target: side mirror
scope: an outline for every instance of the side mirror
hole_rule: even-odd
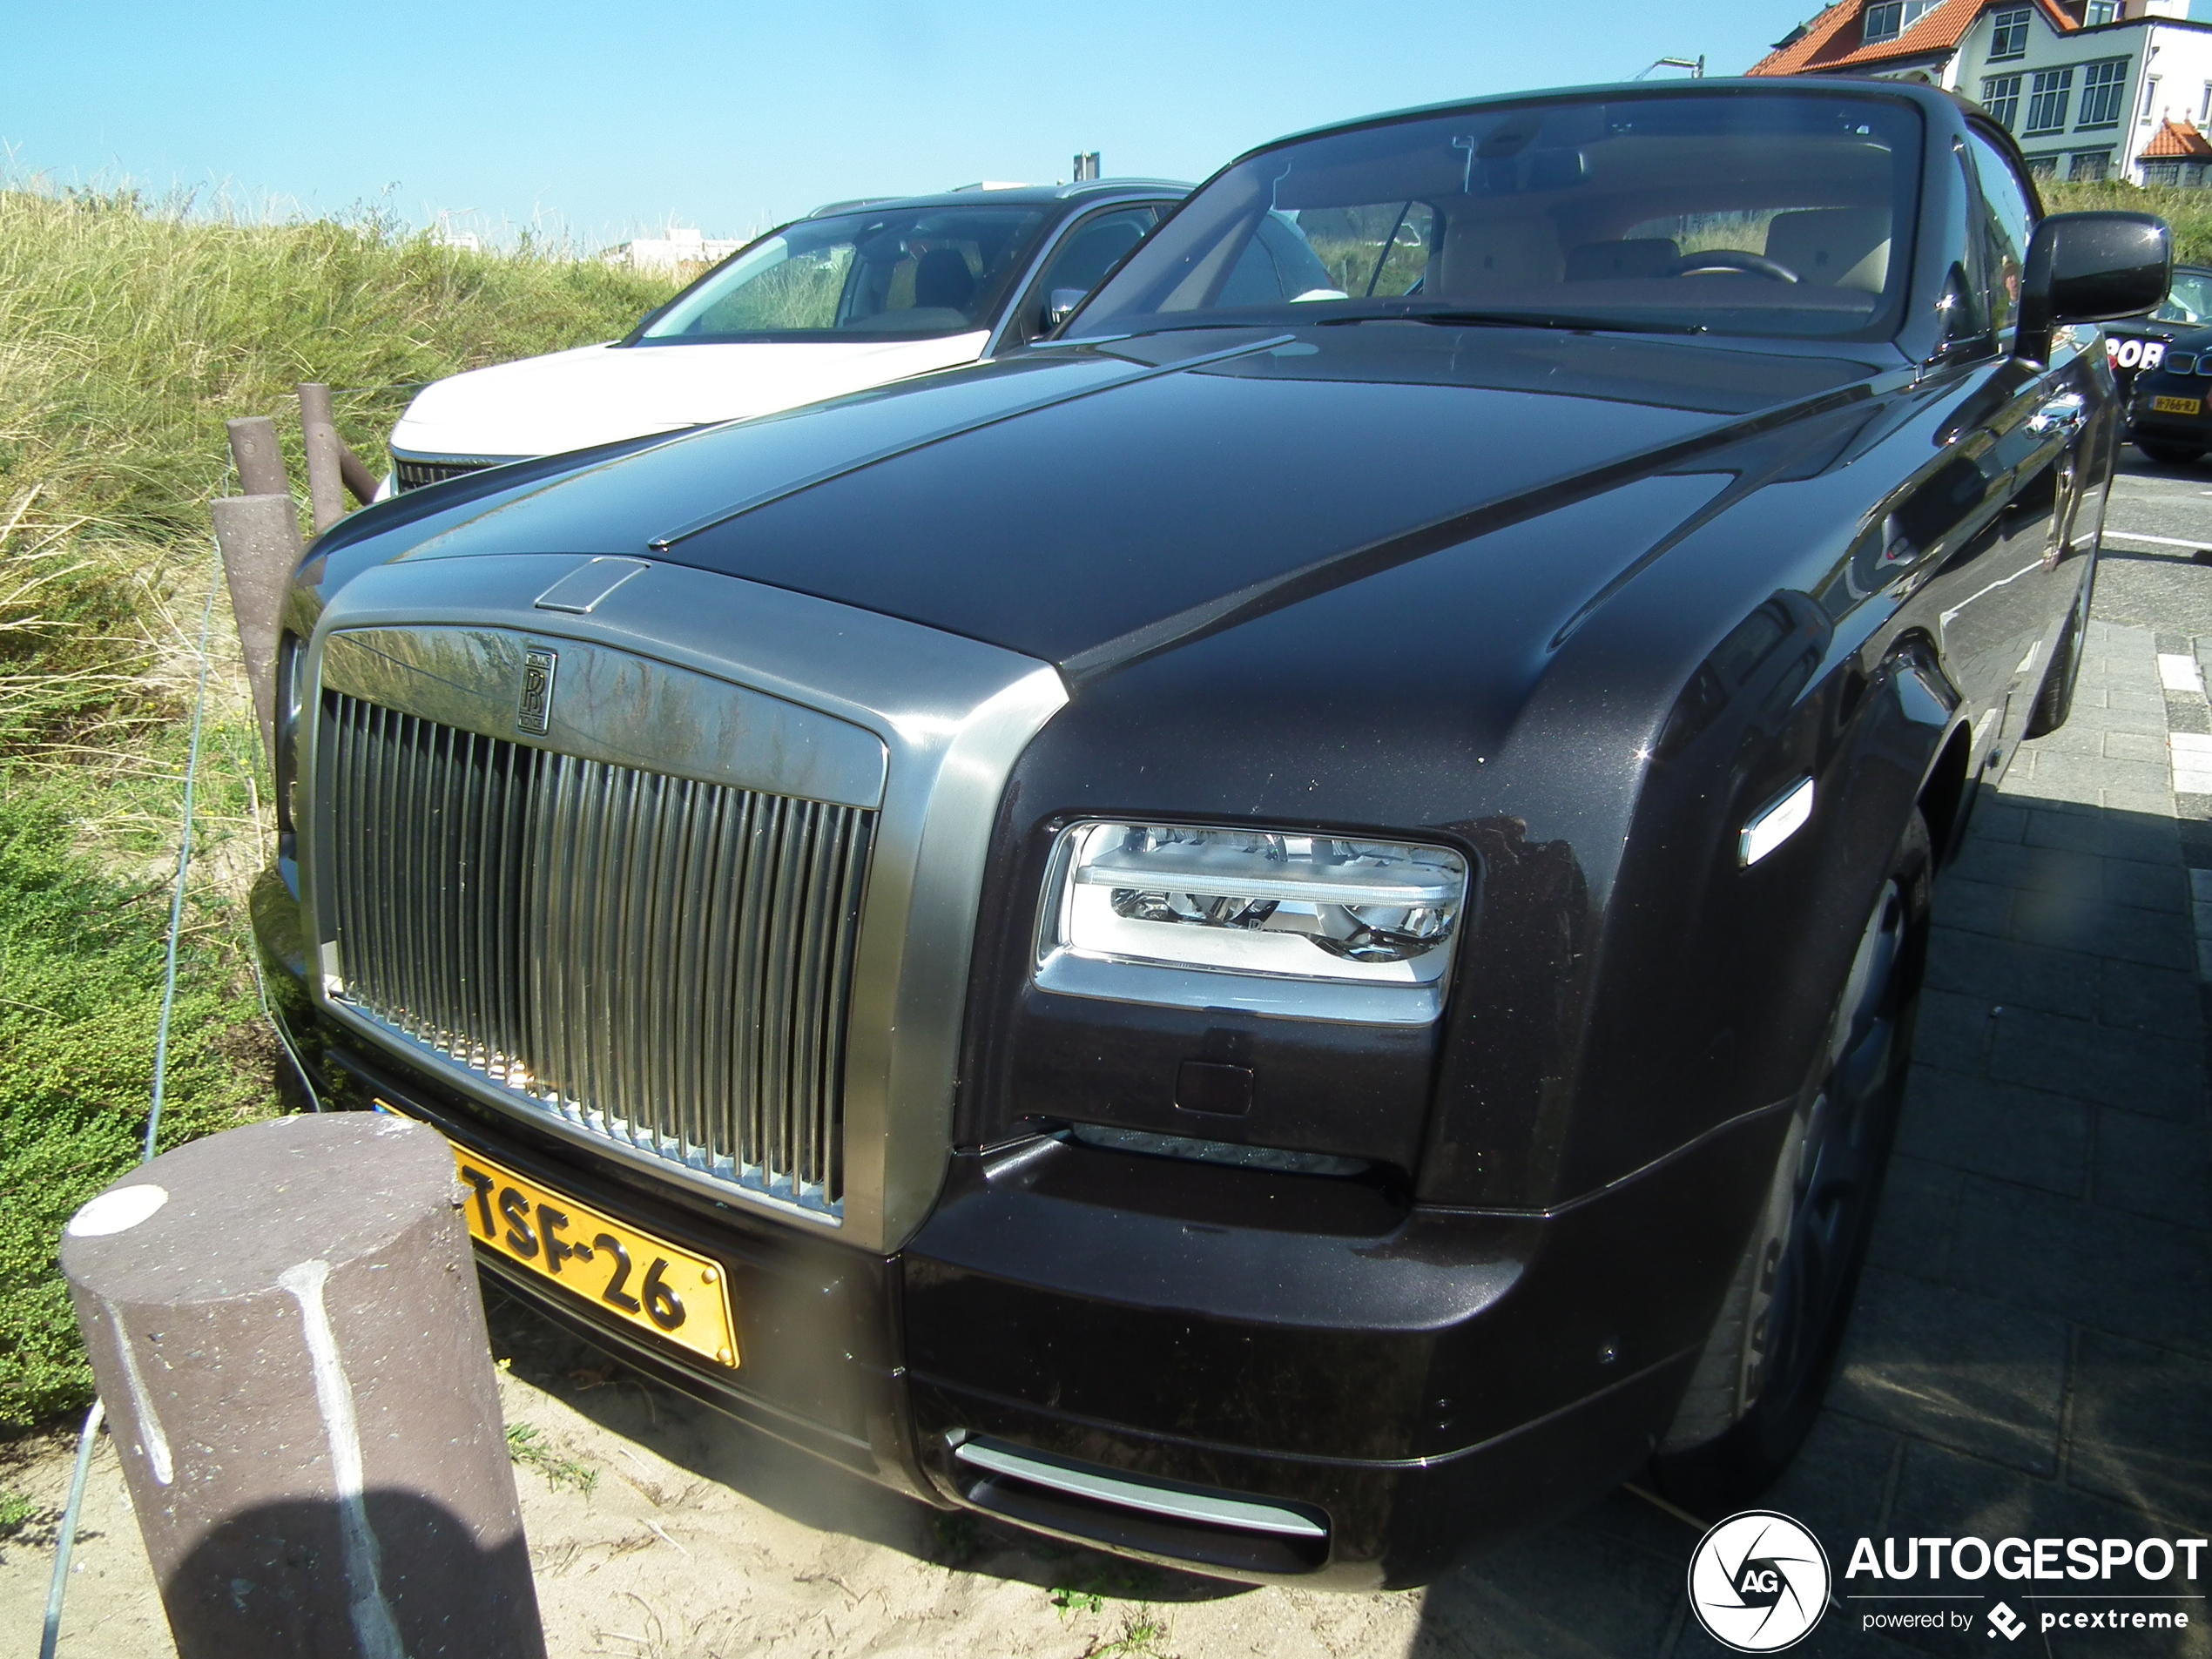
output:
[[[2019,307],[2015,351],[2021,359],[2038,363],[2048,361],[2054,327],[2070,323],[2106,321],[2145,314],[2164,301],[2171,282],[2172,237],[2166,222],[2152,215],[2123,212],[2087,212],[2052,215],[2038,225],[2026,257]]]
[[[1047,330],[1055,329],[1067,320],[1082,303],[1089,291],[1082,288],[1055,288],[1049,293],[1043,321]]]

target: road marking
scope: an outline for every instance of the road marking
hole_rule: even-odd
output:
[[[2199,550],[2206,546],[2206,543],[2132,532],[2117,531],[2107,528],[2102,533],[2105,538]]]

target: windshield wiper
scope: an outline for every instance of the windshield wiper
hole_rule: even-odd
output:
[[[1616,332],[1696,335],[1710,332],[1706,325],[1657,321],[1636,321],[1557,314],[1494,311],[1440,307],[1437,308],[1399,308],[1315,318],[1315,322],[1324,326],[1362,323],[1380,320],[1407,321],[1450,326],[1512,327],[1581,332]]]

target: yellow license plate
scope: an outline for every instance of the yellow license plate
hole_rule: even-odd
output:
[[[2150,402],[2154,412],[2170,415],[2197,415],[2202,412],[2202,403],[2201,399],[2167,396],[2154,396]]]
[[[472,1238],[521,1267],[634,1325],[651,1330],[720,1366],[735,1368],[739,1362],[725,1277],[715,1263],[529,1179],[496,1162],[449,1140],[465,1194],[464,1208]],[[378,1108],[408,1116],[378,1099]]]

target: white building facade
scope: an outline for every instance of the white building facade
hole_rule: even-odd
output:
[[[2193,135],[2212,115],[2212,25],[2188,22],[2183,0],[2090,0],[2084,26],[2060,33],[2039,7],[1996,5],[1984,11],[1961,41],[1945,84],[1979,102],[2013,132],[2037,174],[2070,179],[2124,179],[2134,183],[2205,184],[2205,162],[2184,156],[2161,158],[2156,152],[2175,147],[2172,138],[2158,144],[2166,125]]]
[[[2212,25],[2188,20],[2189,0],[1839,0],[1783,42],[1750,74],[1843,74],[1926,81],[1978,101],[2014,133],[2036,174],[2049,178],[2212,186],[2212,146],[2201,130],[2212,124]]]
[[[610,265],[672,273],[687,266],[705,266],[720,262],[744,245],[745,239],[707,238],[698,228],[671,226],[661,238],[638,238],[603,251],[598,258]]]

